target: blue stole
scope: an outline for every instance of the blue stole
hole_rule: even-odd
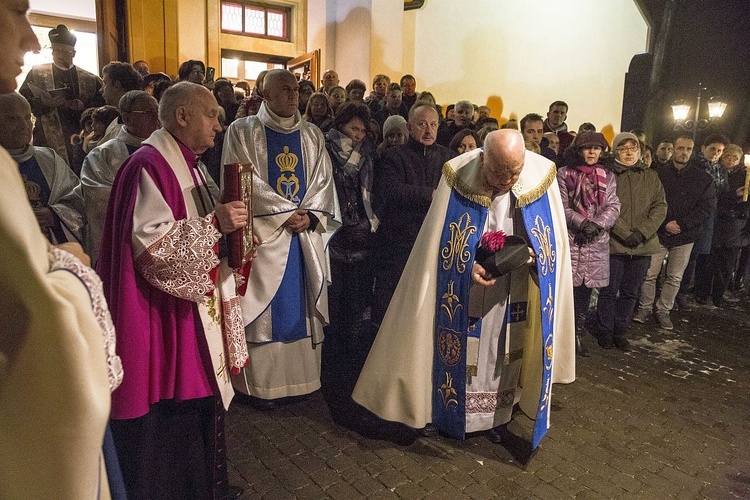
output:
[[[536,448],[548,429],[551,389],[551,378],[555,308],[557,264],[556,266],[557,252],[556,238],[548,195],[546,194],[521,209],[531,246],[537,255],[537,268],[539,278],[543,348],[542,353],[542,365],[543,369],[541,393],[534,428],[532,434],[532,448]]]
[[[461,302],[468,299],[471,282],[471,273],[477,247],[484,227],[488,212],[487,208],[464,197],[452,188],[440,241],[440,251],[437,270],[437,297],[435,325],[433,371],[433,425],[439,430],[457,439],[463,439],[465,434],[466,392],[466,359],[467,339],[470,329],[468,303]],[[475,328],[471,334],[478,334],[479,330]]]
[[[32,206],[48,207],[51,193],[51,189],[34,155],[32,155],[29,159],[23,162],[19,163],[19,171],[22,176],[29,200]],[[59,218],[53,227],[50,229],[58,242],[65,242],[67,239],[63,230]]]
[[[465,439],[467,357],[468,338],[479,336],[481,329],[481,319],[468,318],[468,303],[461,302],[469,297],[472,267],[487,215],[486,207],[469,200],[452,189],[441,236],[437,275],[437,292],[433,368],[433,425],[442,432],[456,439]],[[546,192],[541,198],[523,207],[521,211],[531,245],[537,256],[537,267],[539,278],[543,348],[542,353],[542,387],[532,437],[532,447],[536,448],[548,429],[551,377],[557,265],[556,239],[548,196]],[[526,315],[538,313],[524,310],[526,304],[509,303],[506,311],[507,323],[513,323],[524,320]]]
[[[291,239],[286,268],[279,288],[271,302],[272,342],[292,342],[307,337],[304,265],[302,250],[299,238],[295,233]],[[299,130],[288,134],[280,133],[266,127],[267,149],[268,181],[279,195],[299,205],[306,194],[306,183],[301,144],[301,135]]]

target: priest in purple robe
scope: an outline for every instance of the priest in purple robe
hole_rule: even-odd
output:
[[[221,236],[245,226],[248,214],[243,202],[218,203],[219,193],[198,156],[214,144],[215,134],[220,131],[218,104],[210,91],[200,85],[184,82],[169,88],[159,104],[159,117],[164,128],[155,131],[118,171],[111,194],[97,268],[103,280],[117,333],[117,351],[126,374],[121,387],[112,394],[112,427],[129,498],[232,498],[227,480],[224,430],[224,413],[233,395],[230,372],[238,373],[247,362],[246,341],[233,273],[217,253]]]

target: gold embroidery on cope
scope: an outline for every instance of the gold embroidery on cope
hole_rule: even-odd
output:
[[[441,251],[441,256],[443,260],[442,268],[447,271],[455,265],[457,273],[464,273],[466,269],[466,264],[471,258],[471,252],[467,250],[469,237],[474,234],[477,230],[476,226],[471,225],[471,218],[468,212],[462,215],[457,222],[451,222],[449,228],[451,233],[446,245]]]
[[[446,329],[439,330],[438,339],[438,353],[442,361],[448,366],[454,366],[461,360],[461,339],[457,332]]]
[[[553,298],[551,283],[548,283],[548,295],[543,310],[546,315],[548,324],[552,325],[553,316],[554,310],[554,296]]]
[[[553,337],[550,332],[545,340],[545,352],[546,356],[544,361],[546,369],[551,370],[552,366],[553,346]]]
[[[299,190],[299,179],[294,173],[299,160],[296,154],[290,152],[288,146],[284,146],[283,151],[275,157],[275,162],[282,174],[278,177],[276,188],[278,193],[282,196],[291,201],[296,201],[295,198]],[[290,175],[284,173],[289,171]]]
[[[219,311],[216,306],[216,295],[206,296],[206,301],[207,311],[213,323],[219,325],[221,324],[221,316]]]
[[[229,380],[227,372],[227,368],[223,352],[219,356],[219,363],[220,365],[216,373],[217,379],[221,380],[225,383],[229,383]]]
[[[448,408],[452,404],[458,406],[458,402],[455,396],[457,396],[457,392],[455,388],[453,388],[453,382],[452,377],[449,372],[446,372],[446,382],[441,385],[438,391],[442,398],[445,407]]]
[[[448,284],[447,292],[443,294],[442,298],[445,303],[441,304],[441,309],[446,312],[450,321],[452,323],[456,312],[462,308],[459,297],[454,293],[454,282],[452,279]]]
[[[531,234],[538,242],[540,249],[539,254],[537,258],[541,268],[541,273],[545,276],[549,273],[553,273],[556,259],[556,253],[551,244],[551,227],[545,223],[540,215],[535,216],[535,226],[531,230]]]

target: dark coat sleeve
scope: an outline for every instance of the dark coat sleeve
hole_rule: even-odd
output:
[[[717,202],[716,191],[713,180],[706,173],[705,177],[705,188],[702,192],[698,201],[690,212],[685,217],[681,217],[676,221],[680,227],[682,231],[690,230],[702,225],[710,217],[715,214]]]
[[[428,208],[432,200],[433,190],[432,188],[414,184],[416,179],[412,179],[414,173],[409,170],[422,167],[419,165],[407,165],[407,157],[389,152],[381,159],[375,180],[376,187],[375,192],[379,199],[378,206],[392,210],[407,210],[413,208]]]

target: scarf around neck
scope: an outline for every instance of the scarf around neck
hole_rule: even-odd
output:
[[[377,216],[373,213],[371,195],[373,180],[373,164],[371,155],[361,155],[362,142],[356,144],[348,137],[333,127],[326,135],[329,147],[331,159],[334,169],[340,170],[349,177],[353,177],[359,174],[359,183],[361,188],[364,208],[371,225],[372,232],[376,232],[379,222]]]
[[[587,217],[589,216],[589,208],[593,207],[595,209],[601,206],[604,202],[607,187],[606,172],[600,164],[593,165],[581,165],[568,168],[565,174],[565,184],[571,204],[571,207],[577,212]]]
[[[360,153],[361,143],[354,144],[353,140],[348,137],[336,129],[330,129],[326,136],[330,143],[332,148],[336,155],[336,159],[332,158],[335,167],[343,170],[347,175],[352,176],[356,175],[362,167],[365,160]]]

